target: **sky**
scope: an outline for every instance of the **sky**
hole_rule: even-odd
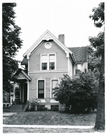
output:
[[[58,37],[59,34],[64,34],[65,36],[65,44],[67,47],[71,47],[86,46],[90,44],[88,40],[89,36],[96,36],[103,29],[97,28],[95,27],[92,20],[88,17],[92,12],[93,8],[98,6],[98,4],[102,1],[96,0],[91,1],[85,0],[84,1],[78,0],[74,0],[76,1],[70,0],[31,0],[29,1],[25,0],[23,1],[19,0],[15,0],[13,1],[17,3],[17,5],[14,9],[16,14],[15,22],[20,28],[21,26],[21,32],[20,37],[23,41],[23,45],[22,47],[17,54],[15,58],[20,61],[23,59],[23,55],[36,41],[46,30],[48,30],[57,37]],[[7,1],[1,1],[4,2],[9,2]]]

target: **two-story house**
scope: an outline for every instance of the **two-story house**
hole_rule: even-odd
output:
[[[58,36],[60,37],[56,38],[48,29],[47,31],[45,31],[43,35],[41,35],[39,39],[24,53],[23,57],[24,57],[21,64],[25,66],[25,70],[20,69],[15,73],[14,78],[16,81],[20,83],[20,98],[21,102],[31,101],[35,97],[41,100],[41,104],[44,105],[48,106],[50,109],[51,105],[59,105],[58,101],[55,101],[53,93],[54,89],[60,81],[60,78],[63,77],[63,74],[67,74],[73,78],[77,76],[78,77],[79,72],[86,72],[88,67],[87,66],[87,47],[74,47],[69,48],[65,46],[64,39],[64,34]]]

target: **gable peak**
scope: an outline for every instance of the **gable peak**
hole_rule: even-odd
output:
[[[51,35],[49,30],[46,30],[45,34],[43,38],[43,40],[50,41],[48,40],[53,40],[52,36]]]

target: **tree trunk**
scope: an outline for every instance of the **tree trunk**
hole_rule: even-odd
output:
[[[101,59],[100,75],[99,82],[99,87],[97,101],[97,112],[95,126],[95,130],[105,130],[105,87],[104,83],[105,85],[104,78],[104,54]]]

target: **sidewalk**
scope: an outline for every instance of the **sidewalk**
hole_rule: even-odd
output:
[[[41,127],[43,126],[39,127],[34,126],[36,127],[20,127],[22,126],[18,127],[5,127],[7,126],[3,127],[3,133],[96,133],[98,132],[94,131],[94,128],[79,128],[78,126],[78,129],[75,125],[75,129],[72,125],[71,128],[67,128],[70,126],[63,126],[63,129],[61,126],[59,129],[59,126],[54,126],[53,128],[51,127],[52,128],[46,127]]]
[[[3,120],[4,120],[9,117],[13,115],[13,114],[17,114],[16,113],[10,112],[3,112]]]

